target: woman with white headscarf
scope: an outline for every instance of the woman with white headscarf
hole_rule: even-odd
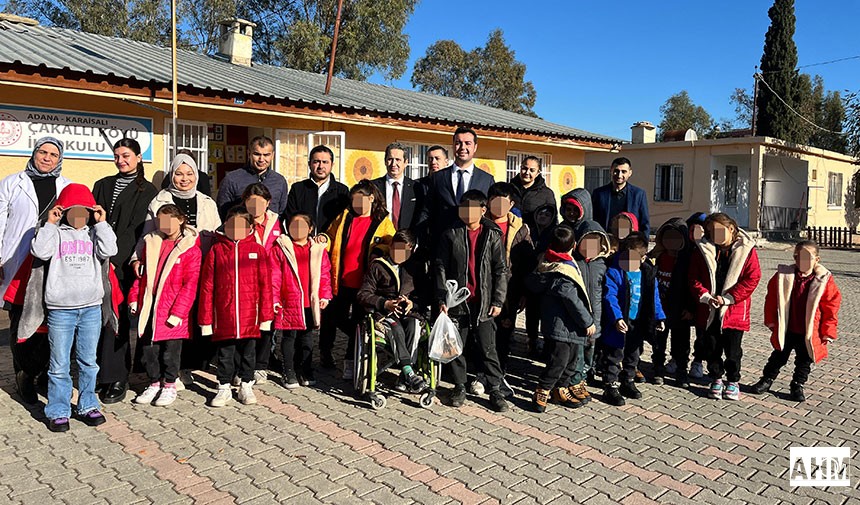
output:
[[[54,205],[59,194],[71,181],[61,176],[63,157],[63,142],[53,137],[43,137],[36,142],[25,170],[7,177],[0,181],[0,295],[6,297],[8,289],[14,278],[21,287],[19,296],[6,300],[10,318],[10,341],[18,391],[26,403],[34,403],[38,401],[35,384],[36,377],[46,372],[48,360],[47,334],[27,339],[25,344],[17,344],[18,325],[23,309],[23,288],[26,284],[26,279],[18,279],[19,269],[28,257],[36,228]]]

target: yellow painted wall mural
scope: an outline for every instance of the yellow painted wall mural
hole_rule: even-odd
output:
[[[559,190],[559,197],[564,194],[576,188],[581,186],[577,172],[575,168],[571,166],[553,166],[552,168],[555,173],[555,177],[556,179],[552,185]]]
[[[349,150],[344,168],[345,174],[345,179],[344,183],[350,188],[357,182],[363,179],[372,179],[382,176],[385,172],[383,156],[382,152],[375,151],[355,150]]]

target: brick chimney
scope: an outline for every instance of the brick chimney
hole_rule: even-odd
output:
[[[253,34],[253,30],[257,25],[252,22],[237,18],[229,18],[219,22],[219,45],[218,54],[224,57],[231,63],[243,66],[250,67],[251,65]]]
[[[632,134],[632,143],[635,144],[654,143],[656,140],[656,128],[650,121],[640,121],[631,126]]]

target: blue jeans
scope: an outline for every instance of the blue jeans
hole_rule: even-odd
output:
[[[101,307],[97,305],[79,309],[49,309],[47,318],[49,333],[50,356],[48,376],[48,402],[45,408],[45,414],[48,419],[71,417],[72,379],[70,373],[71,350],[74,343],[79,375],[78,386],[79,394],[77,414],[85,414],[100,407],[95,391],[96,379],[99,369],[96,359],[96,353],[102,324]]]

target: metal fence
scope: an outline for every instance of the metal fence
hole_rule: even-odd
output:
[[[852,229],[848,228],[834,227],[806,227],[807,235],[808,239],[815,241],[819,246],[824,248],[845,249],[851,249],[856,247],[853,241],[854,234]]]

